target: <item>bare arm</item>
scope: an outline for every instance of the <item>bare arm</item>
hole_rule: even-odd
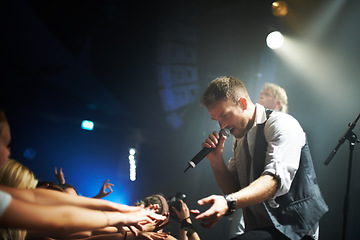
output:
[[[114,233],[118,233],[119,229],[118,231],[118,228],[114,227],[105,227],[107,228],[103,228],[92,231],[92,235],[100,235]]]
[[[240,208],[257,204],[265,201],[269,199],[274,196],[279,186],[280,182],[276,178],[271,175],[266,174],[261,176],[253,182],[247,187],[242,189],[239,191],[232,194],[233,198],[237,199],[236,208]]]
[[[61,192],[44,189],[20,189],[0,186],[0,190],[7,192],[14,198],[25,202],[32,203],[47,205],[69,205],[98,210],[114,210],[124,212],[129,212],[138,211],[139,207],[130,206],[119,204],[105,200],[99,199],[87,198],[89,197],[76,196]]]
[[[213,148],[213,149],[206,157],[209,161],[211,165],[217,182],[223,193],[228,194],[237,191],[239,187],[236,180],[230,172],[227,167],[224,161],[223,156],[224,145],[226,137],[219,138],[219,134],[214,131],[212,135],[211,133],[202,145],[202,147]]]
[[[96,230],[90,231],[84,231],[72,233],[68,234],[69,233],[63,233],[60,237],[60,233],[56,233],[56,235],[52,236],[52,234],[43,230],[40,231],[28,230],[27,231],[26,237],[30,239],[39,239],[43,240],[43,239],[51,237],[65,239],[87,239],[89,238],[87,237],[100,235],[100,236],[111,234],[119,233],[119,229],[116,227],[104,227],[106,228],[101,228]]]
[[[269,199],[275,194],[278,187],[279,183],[277,179],[270,175],[263,175],[256,180],[247,187],[242,189],[239,191],[231,194],[236,200],[236,207],[240,208],[257,204]],[[211,204],[211,207],[201,214],[199,210],[191,210],[192,214],[196,215],[196,220],[200,220],[202,226],[209,228],[213,227],[221,218],[223,216],[224,216],[228,209],[227,202],[223,196],[213,195],[202,199],[198,201],[198,204],[201,205]]]
[[[142,230],[144,224],[149,222],[152,223],[154,218],[163,220],[166,217],[156,214],[155,215],[153,210],[146,209],[142,209],[136,212],[122,213],[115,211],[104,211],[94,210],[65,205],[55,206],[48,206],[25,202],[17,199],[13,198],[10,204],[0,219],[0,226],[4,227],[25,229],[39,231],[37,230],[46,231],[52,234],[58,234],[63,235],[81,231],[94,230],[110,226],[119,226],[130,225]]]
[[[51,238],[52,240],[52,237],[56,238],[67,239],[80,239],[88,237],[92,235],[92,231],[84,231],[73,233],[63,233],[60,237],[60,234],[59,233],[55,233],[54,236],[50,236],[52,234],[49,232],[47,232],[43,230],[36,230],[38,231],[32,230],[27,230],[26,233],[26,239],[33,239],[38,240],[36,239],[46,240]]]
[[[12,199],[11,203],[4,213],[0,220],[0,224],[5,227],[12,227],[44,231],[45,230],[54,233],[70,233],[80,231],[90,230],[105,227],[109,224],[116,224],[115,216],[111,215],[107,216],[104,212],[69,206],[45,206],[29,203],[16,199]],[[108,212],[112,214],[116,212]],[[118,218],[118,223],[120,222]]]
[[[229,194],[238,190],[240,188],[239,187],[236,181],[233,176],[228,169],[224,162],[223,158],[220,158],[222,159],[218,161],[219,163],[215,165],[211,164],[214,174],[216,180],[220,188],[224,194]]]

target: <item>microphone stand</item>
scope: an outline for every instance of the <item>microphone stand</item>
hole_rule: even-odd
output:
[[[346,240],[346,234],[347,220],[348,214],[349,200],[350,196],[349,194],[350,186],[351,174],[352,164],[353,152],[355,144],[359,142],[359,140],[356,135],[352,130],[355,126],[360,117],[360,112],[359,114],[353,122],[348,124],[348,128],[343,136],[339,139],[338,143],[334,149],[331,152],[324,163],[326,165],[328,165],[336,153],[339,147],[343,144],[345,140],[349,140],[349,147],[350,151],[349,156],[349,163],[348,168],[347,183],[344,202],[343,211],[343,223],[342,236],[342,240]]]

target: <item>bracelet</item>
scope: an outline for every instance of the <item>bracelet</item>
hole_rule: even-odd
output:
[[[102,210],[102,211],[105,215],[107,219],[107,225],[105,226],[109,226],[110,224],[110,220],[108,215],[107,212]]]

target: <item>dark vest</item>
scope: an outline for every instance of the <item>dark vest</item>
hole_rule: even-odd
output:
[[[279,204],[279,208],[272,208],[266,201],[263,203],[274,225],[278,230],[291,239],[294,240],[300,239],[308,233],[328,210],[328,207],[324,200],[319,188],[308,144],[306,140],[305,146],[302,148],[299,168],[291,185],[289,192],[284,195],[278,197],[274,200]],[[267,143],[265,139],[264,130],[265,123],[258,125],[255,147],[254,158],[254,173],[255,179],[259,177],[264,170],[266,152],[267,150]],[[267,111],[267,116],[268,118],[272,111]]]

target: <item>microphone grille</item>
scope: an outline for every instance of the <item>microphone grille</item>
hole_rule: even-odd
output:
[[[228,137],[230,134],[230,129],[226,127],[226,128],[221,129],[219,133],[221,135],[219,136],[224,136]]]

